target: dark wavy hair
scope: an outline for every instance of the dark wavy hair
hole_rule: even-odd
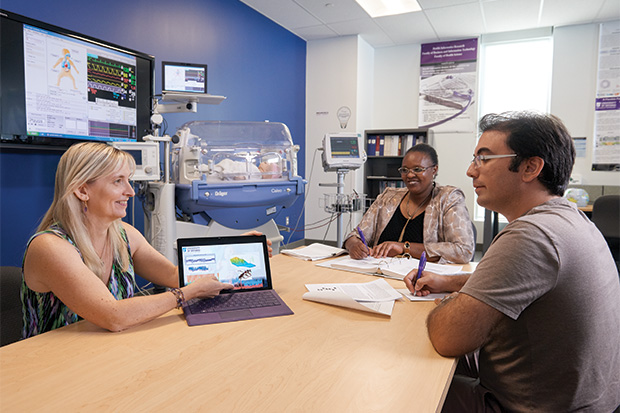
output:
[[[420,143],[415,145],[408,149],[405,155],[415,152],[419,152],[424,154],[428,156],[431,160],[434,165],[438,165],[438,156],[436,151],[431,145],[424,143]]]
[[[544,159],[544,166],[537,179],[554,195],[563,196],[569,181],[575,158],[575,151],[573,141],[562,121],[554,115],[528,111],[517,111],[498,114],[487,114],[478,122],[481,133],[488,131],[499,131],[507,134],[507,145],[518,155],[512,160],[509,170],[516,172],[522,161],[528,158],[536,156]]]

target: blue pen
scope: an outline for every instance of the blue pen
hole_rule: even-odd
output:
[[[368,250],[369,252],[370,250],[367,244],[363,233],[359,227],[360,226],[356,227],[358,233],[361,239],[361,240]]]
[[[420,277],[425,268],[426,262],[426,256],[425,251],[423,251],[420,258],[419,263],[418,270],[416,276],[414,280],[413,285],[414,290],[415,290],[415,286],[417,281]]]

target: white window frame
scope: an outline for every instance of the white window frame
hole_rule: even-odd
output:
[[[517,110],[534,110],[548,113],[550,109],[553,62],[553,40],[551,27],[523,32],[501,33],[481,37],[479,94],[478,119],[488,113],[496,113]],[[484,221],[485,209],[474,202],[474,221]],[[531,93],[528,86],[537,93],[543,92],[533,105],[527,98],[527,93]],[[535,57],[532,57],[532,46],[541,49]],[[500,215],[500,223],[507,223],[506,219]],[[502,94],[506,97],[504,101]],[[496,58],[501,55],[501,59]]]

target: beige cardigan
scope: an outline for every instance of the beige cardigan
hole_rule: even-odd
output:
[[[451,186],[436,186],[432,192],[432,197],[425,211],[423,230],[424,247],[430,260],[439,257],[439,263],[468,263],[472,258],[475,247],[475,243],[472,225],[468,211],[465,204],[465,197],[461,189]],[[379,195],[364,215],[359,225],[369,246],[374,247],[383,231],[398,208],[401,201],[407,192],[408,188],[388,188]],[[353,230],[345,239],[355,236],[359,238],[357,231]]]

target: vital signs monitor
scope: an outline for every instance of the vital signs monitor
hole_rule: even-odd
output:
[[[323,166],[325,171],[335,171],[339,169],[347,169],[352,170],[360,168],[364,163],[366,156],[362,149],[362,140],[361,136],[355,133],[345,133],[331,134],[329,133],[324,136],[322,148],[323,149],[322,156]]]

